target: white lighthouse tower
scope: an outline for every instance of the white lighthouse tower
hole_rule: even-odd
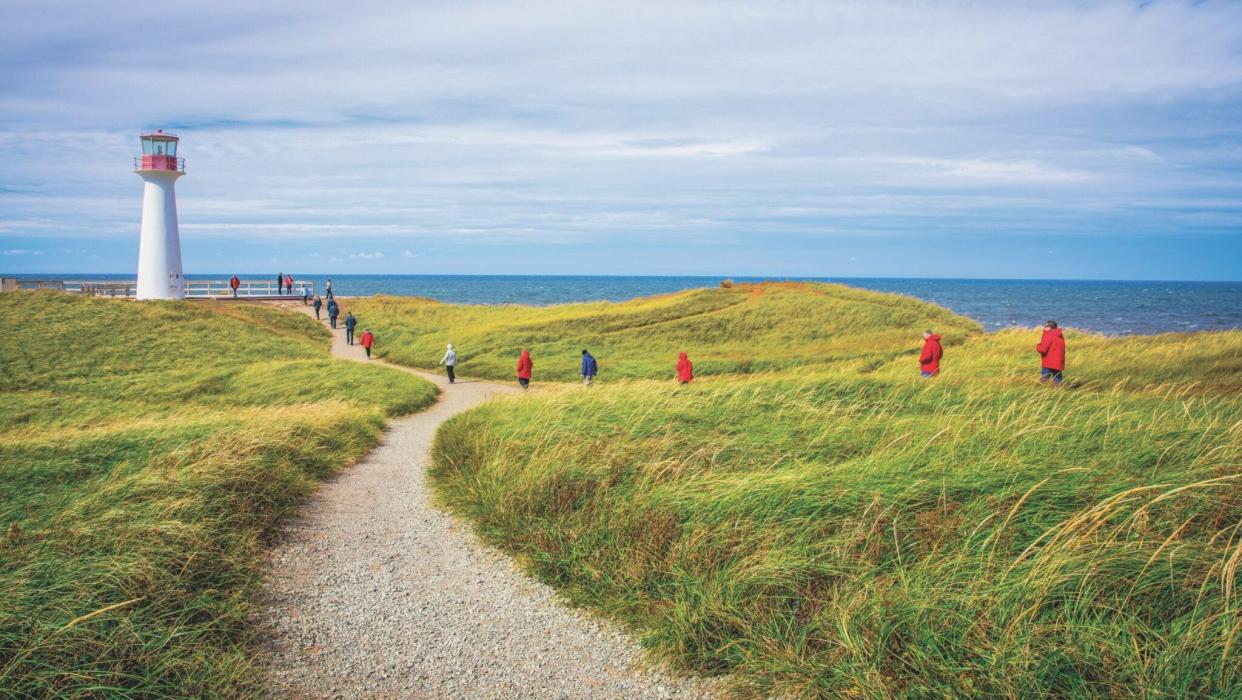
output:
[[[144,193],[136,295],[138,299],[183,299],[185,294],[174,186],[176,179],[184,174],[184,159],[177,157],[178,136],[158,130],[141,136],[142,156],[134,158],[134,172],[144,180]]]

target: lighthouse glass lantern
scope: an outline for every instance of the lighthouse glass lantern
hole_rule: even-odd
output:
[[[144,180],[144,191],[137,285],[137,298],[142,299],[184,299],[184,284],[174,186],[176,179],[184,174],[184,159],[177,157],[179,137],[158,130],[140,136],[142,155],[134,159],[134,172]]]

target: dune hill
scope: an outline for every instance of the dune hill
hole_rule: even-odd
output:
[[[319,479],[359,457],[377,442],[386,416],[418,410],[435,400],[434,385],[405,373],[330,359],[328,334],[319,325],[299,315],[257,306],[103,300],[50,292],[0,294],[0,394],[0,643],[0,697],[170,696],[235,697],[260,692],[246,647],[251,633],[247,618],[263,538]]]
[[[476,523],[482,535],[579,603],[628,622],[657,656],[698,672],[730,674],[742,695],[812,697],[1088,697],[1116,695],[1230,697],[1242,683],[1242,497],[1242,332],[1112,339],[1070,330],[1069,381],[1061,389],[1037,383],[1036,329],[980,335],[972,324],[913,303],[905,313],[866,303],[853,316],[813,310],[813,288],[780,288],[783,322],[765,322],[752,344],[740,336],[729,346],[776,370],[760,375],[729,374],[723,361],[708,359],[701,381],[679,388],[661,351],[640,367],[662,379],[552,386],[476,409],[447,423],[439,436],[433,477],[445,504]],[[917,376],[918,329],[928,321],[949,333],[944,375],[931,381]],[[700,292],[728,312],[769,301],[754,290]],[[851,333],[824,333],[802,319],[854,319]],[[804,348],[827,337],[860,339],[838,347],[829,360]],[[637,331],[624,336],[636,355],[675,324],[643,341]],[[516,324],[554,310],[512,310]],[[806,363],[782,367],[773,348]],[[829,289],[827,308],[847,297]]]

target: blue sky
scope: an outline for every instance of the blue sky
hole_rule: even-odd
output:
[[[160,127],[180,133],[188,174],[177,183],[186,272],[651,274],[1198,279],[1242,279],[1242,2],[939,2],[512,2],[330,3],[213,1],[157,4],[9,0],[0,6],[0,272],[132,272],[136,265],[142,182],[129,171],[139,132]]]

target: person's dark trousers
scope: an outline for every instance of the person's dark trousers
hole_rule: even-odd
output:
[[[233,289],[232,290],[232,295],[234,299],[238,299],[237,289],[235,288]]]
[[[370,359],[371,355],[371,349],[369,346],[364,348],[366,353],[367,358]]]
[[[330,318],[331,328],[336,329],[337,325],[337,317],[335,316],[331,316]]]
[[[346,331],[347,345],[354,345],[354,329],[347,327]]]
[[[521,387],[524,389],[528,388],[530,380],[525,378],[518,378],[518,381]]]
[[[320,310],[321,309],[317,308],[315,310],[315,314],[316,320],[320,320]]]
[[[329,299],[333,299],[333,293],[331,289],[326,290],[326,298]]]
[[[455,371],[453,365],[446,365],[446,370],[450,385],[455,382]]]

